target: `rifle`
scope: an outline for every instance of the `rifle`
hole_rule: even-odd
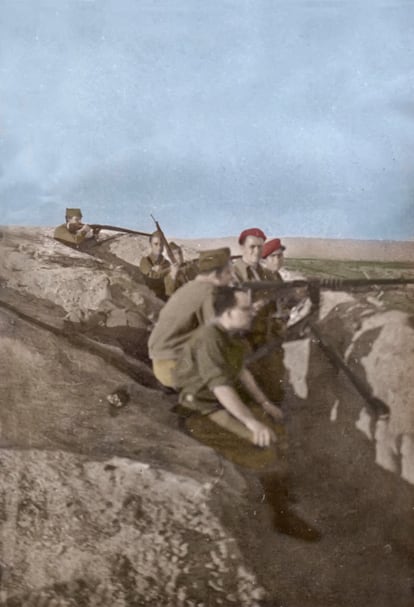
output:
[[[92,229],[93,230],[106,230],[119,232],[123,233],[127,233],[139,235],[148,237],[152,234],[148,233],[134,230],[126,228],[115,226],[110,225],[94,224],[88,224]]]
[[[177,261],[173,252],[168,242],[162,229],[161,228],[159,223],[155,219],[151,213],[151,218],[152,218],[156,226],[156,228],[160,235],[161,239],[168,256],[173,264],[177,264]]]

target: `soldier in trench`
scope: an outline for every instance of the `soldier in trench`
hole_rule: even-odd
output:
[[[270,398],[275,402],[282,403],[284,396],[284,384],[285,370],[282,345],[283,337],[286,326],[286,320],[279,317],[277,305],[273,298],[268,297],[266,291],[261,291],[256,297],[254,304],[257,313],[247,338],[251,349],[249,368],[257,382]],[[239,241],[242,257],[234,263],[234,273],[240,285],[250,281],[282,281],[280,275],[276,275],[261,265],[262,255],[265,244],[266,236],[260,228],[250,228],[240,232]]]
[[[154,231],[149,237],[149,242],[150,250],[149,254],[143,257],[140,262],[140,270],[145,277],[145,281],[147,285],[155,294],[159,298],[165,301],[167,298],[165,282],[165,278],[172,271],[176,273],[178,268],[173,268],[170,262],[163,256],[164,246],[162,236],[159,231]]]
[[[82,213],[80,208],[66,208],[65,219],[65,223],[57,227],[54,232],[54,238],[66,245],[78,248],[87,248],[95,243],[97,237],[100,229],[96,227],[93,228],[87,224],[82,222]]]
[[[285,430],[282,423],[283,414],[280,408],[267,397],[244,364],[247,346],[242,334],[250,329],[254,316],[250,293],[238,288],[223,286],[217,288],[213,297],[214,321],[198,328],[184,346],[174,371],[175,381],[180,390],[178,411],[182,417],[185,429],[192,437],[213,448],[234,463],[256,473],[261,483],[266,501],[272,507],[274,528],[279,532],[308,541],[314,541],[320,538],[319,532],[291,511],[289,501]]]
[[[209,321],[214,315],[212,300],[214,290],[217,286],[229,284],[233,277],[231,270],[230,249],[226,248],[201,251],[198,262],[198,274],[195,279],[185,284],[172,295],[161,311],[157,322],[149,338],[148,347],[155,377],[163,386],[175,389],[175,380],[173,372],[182,349],[184,345],[199,326]]]

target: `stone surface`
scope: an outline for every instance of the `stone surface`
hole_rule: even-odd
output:
[[[3,450],[0,454],[2,485],[0,501],[2,542],[1,547],[3,601],[11,596],[36,598],[42,590],[49,599],[60,599],[65,606],[70,598],[79,604],[108,606],[153,605],[199,606],[204,605],[235,605],[254,607],[266,595],[249,568],[245,565],[237,545],[209,506],[212,485],[129,460],[116,457],[105,461],[95,461],[59,451],[17,451]]]
[[[363,604],[368,607],[411,607],[413,478],[411,463],[413,455],[409,401],[412,377],[406,372],[412,324],[404,303],[412,293],[324,294],[319,327],[357,374],[393,409],[390,419],[377,422],[343,374],[336,372],[323,356],[312,336],[285,346],[291,384],[284,405],[290,439],[290,461],[296,513],[322,532],[322,541],[312,545],[272,532],[269,515],[257,482],[184,434],[172,409],[177,399],[158,390],[146,357],[146,338],[162,304],[144,286],[136,263],[147,247],[147,238],[102,234],[106,240],[92,254],[80,253],[53,241],[48,229],[3,228],[0,245],[0,464],[2,471],[0,511],[0,604],[7,605],[194,605],[296,605],[338,607]],[[119,410],[110,405],[106,397],[121,386],[128,394],[128,401]]]

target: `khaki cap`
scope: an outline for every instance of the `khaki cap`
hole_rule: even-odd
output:
[[[80,208],[66,208],[66,217],[77,217],[82,218],[82,213]]]
[[[199,272],[209,272],[223,268],[230,260],[231,256],[230,248],[226,247],[216,249],[203,251],[200,252],[198,264]]]
[[[169,241],[169,247],[173,250],[182,250],[180,246],[175,243],[176,242],[171,241],[170,243]]]

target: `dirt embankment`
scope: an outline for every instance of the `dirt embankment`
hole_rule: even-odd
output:
[[[159,392],[149,369],[146,348],[147,335],[162,305],[145,286],[136,264],[148,245],[145,238],[124,236],[106,240],[91,256],[67,248],[51,239],[51,230],[4,229],[0,241],[0,384],[0,463],[3,472],[0,496],[1,551],[0,604],[89,605],[260,606],[348,607],[352,605],[410,607],[412,603],[413,503],[411,439],[412,421],[409,397],[411,390],[412,316],[400,304],[412,291],[401,291],[398,301],[388,293],[323,294],[319,326],[330,343],[378,399],[384,401],[392,412],[387,420],[377,420],[344,375],[334,369],[321,352],[314,336],[285,346],[291,384],[284,404],[290,436],[292,482],[296,512],[322,532],[322,541],[310,544],[271,531],[269,515],[256,482],[181,432],[172,409],[176,398]],[[131,396],[127,405],[118,411],[109,406],[106,396],[123,385]]]

